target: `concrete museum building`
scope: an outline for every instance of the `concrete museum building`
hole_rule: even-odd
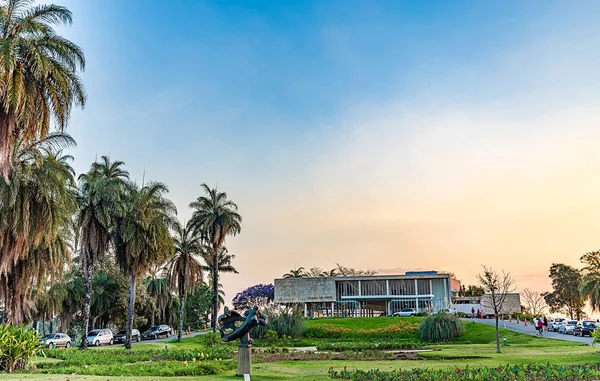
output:
[[[304,309],[304,315],[308,317],[353,317],[390,315],[405,308],[413,308],[419,312],[433,312],[452,309],[452,298],[456,297],[460,287],[460,282],[447,274],[430,271],[414,271],[399,275],[350,276],[326,277],[303,277],[275,279],[274,283],[275,293],[275,303],[282,304],[301,304]]]

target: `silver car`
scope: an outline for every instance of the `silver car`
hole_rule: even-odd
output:
[[[561,323],[567,319],[564,318],[555,318],[551,319],[548,325],[548,330],[551,331],[558,332],[559,328]]]
[[[577,324],[577,320],[565,320],[560,324],[559,329],[559,333],[570,334],[574,334],[574,331]]]
[[[99,346],[104,344],[113,345],[114,341],[113,334],[110,329],[99,329],[88,332],[87,339],[87,344],[90,345]]]
[[[53,333],[43,337],[41,343],[48,348],[60,347],[71,348],[71,339],[68,335],[61,333]]]

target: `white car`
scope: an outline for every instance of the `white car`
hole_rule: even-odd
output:
[[[548,326],[548,330],[551,331],[558,332],[559,328],[561,323],[567,319],[564,318],[554,318],[550,320]]]
[[[401,312],[396,312],[392,315],[394,316],[401,317],[416,316],[417,312],[414,308],[405,308],[400,311]]]
[[[570,334],[574,334],[574,331],[577,324],[577,320],[564,320],[560,325],[559,329],[559,333]]]
[[[103,344],[113,345],[114,341],[113,334],[110,329],[99,329],[88,332],[87,339],[87,344],[90,345],[99,346]]]

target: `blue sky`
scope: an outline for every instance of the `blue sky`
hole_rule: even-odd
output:
[[[600,3],[591,1],[242,1],[198,1],[64,0],[74,13],[74,25],[62,32],[84,48],[88,63],[84,78],[89,98],[85,111],[75,111],[69,131],[78,142],[75,168],[83,172],[98,154],[124,160],[133,175],[167,182],[182,219],[190,217],[186,205],[199,194],[199,183],[217,184],[238,202],[245,220],[242,234],[229,242],[242,275],[225,278],[228,294],[257,282],[266,282],[295,266],[331,268],[336,262],[391,271],[412,268],[446,268],[470,283],[482,263],[513,271],[522,285],[544,290],[549,263],[558,260],[575,264],[584,251],[597,249],[596,232],[600,222],[590,211],[600,206],[593,194],[593,176],[600,168],[592,143],[597,138],[599,66],[597,16]],[[256,270],[266,260],[274,264],[269,272]],[[531,254],[543,246],[544,254]]]

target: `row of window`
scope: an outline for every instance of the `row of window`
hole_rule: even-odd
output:
[[[336,281],[336,294],[338,301],[343,296],[360,296],[397,295],[428,295],[432,293],[431,286],[431,280],[421,279],[416,280],[412,279],[402,279],[400,280],[366,280],[360,281],[360,287],[358,280],[340,281]],[[386,282],[389,282],[389,294],[387,288],[388,286]]]

